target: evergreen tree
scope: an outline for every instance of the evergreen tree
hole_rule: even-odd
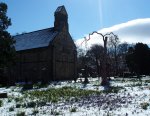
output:
[[[14,41],[15,42],[10,34],[10,33],[7,32],[8,27],[11,25],[11,19],[7,17],[7,5],[4,3],[0,3],[0,75],[1,77],[4,76],[4,71],[10,66],[11,66],[14,60],[15,56],[15,49],[13,45],[14,45]]]
[[[141,75],[146,74],[146,75],[150,73],[150,60],[149,62],[150,55],[150,51],[148,46],[146,45],[148,44],[138,43],[134,46],[134,48],[131,47],[128,51],[128,53],[126,57],[126,62],[131,72],[135,72],[137,75]]]

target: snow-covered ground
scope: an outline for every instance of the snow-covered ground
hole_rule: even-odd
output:
[[[16,86],[14,86],[6,88],[0,88],[0,93],[4,93],[5,91],[8,95],[8,98],[2,98],[0,99],[3,103],[1,107],[0,108],[0,116],[23,116],[24,114],[28,116],[28,115],[45,116],[55,115],[72,116],[149,116],[150,114],[150,77],[147,76],[142,78],[142,83],[137,79],[133,78],[127,79],[117,78],[112,80],[111,82],[111,86],[119,88],[119,92],[104,92],[104,88],[101,86],[99,86],[99,83],[100,79],[96,78],[89,78],[90,83],[86,85],[81,83],[82,79],[80,79],[75,83],[70,81],[60,82],[53,82],[48,85],[48,87],[44,88],[28,90],[31,91],[38,91],[47,90],[51,88],[61,88],[65,86],[67,86],[79,89],[90,90],[101,91],[101,93],[99,94],[93,94],[89,96],[85,97],[82,97],[77,100],[66,100],[68,101],[63,100],[56,103],[47,102],[47,103],[41,106],[29,107],[23,104],[26,104],[31,101],[35,101],[35,104],[38,100],[30,98],[29,94],[24,94],[21,90],[22,87]]]

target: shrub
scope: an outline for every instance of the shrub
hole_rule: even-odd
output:
[[[147,110],[147,108],[149,105],[149,103],[145,102],[143,103],[141,103],[141,105],[142,109]]]
[[[18,103],[17,105],[16,103],[16,108],[20,108],[21,106],[22,105]]]
[[[145,83],[150,83],[150,80],[145,80]]]
[[[33,89],[33,84],[24,84],[22,90],[28,90]]]
[[[14,111],[14,107],[10,107],[9,109],[10,113],[12,111]]]
[[[22,107],[26,107],[27,106],[25,102],[24,104],[23,102]]]
[[[23,100],[22,96],[21,98],[18,97],[14,99],[16,100],[14,101],[18,102],[22,102]]]
[[[74,107],[70,109],[70,112],[76,112],[78,110],[76,109],[78,108]]]
[[[16,87],[22,87],[23,85],[24,84],[16,83]]]
[[[11,102],[13,100],[10,98],[8,98],[8,102]]]
[[[41,83],[39,86],[39,88],[47,88],[48,86],[49,85],[45,83]]]
[[[59,115],[61,114],[57,111],[52,109],[51,111],[51,115],[56,115],[54,116]]]
[[[0,99],[0,107],[2,107],[3,103],[2,99],[1,101]]]
[[[28,108],[34,108],[36,105],[36,103],[32,101],[33,102],[28,102],[27,105]]]
[[[19,112],[15,115],[18,116],[25,116],[25,112]]]
[[[59,112],[55,112],[55,115],[60,115],[60,113]]]
[[[34,109],[32,115],[35,115],[40,112],[36,109]]]
[[[37,82],[39,83],[34,83],[33,87],[36,88],[47,88],[49,84],[47,83]]]
[[[46,101],[41,101],[37,103],[37,106],[41,106],[39,107],[44,106],[46,105]]]

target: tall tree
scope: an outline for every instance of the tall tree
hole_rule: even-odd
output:
[[[89,70],[89,63],[90,65],[89,57],[87,57],[86,52],[85,50],[78,48],[77,49],[78,56],[77,54],[78,61],[77,59],[78,63],[77,61],[77,70],[79,75],[78,76],[80,77],[82,73],[82,77],[86,78],[85,79],[84,83],[86,83],[84,84],[88,83],[88,74],[90,73]]]
[[[131,73],[134,73],[135,69],[135,65],[134,56],[134,47],[130,47],[129,46],[128,51],[125,57],[126,63]]]
[[[122,75],[123,77],[123,73],[127,71],[128,71],[128,66],[127,68],[125,57],[128,51],[129,46],[131,46],[126,42],[122,42],[124,43],[120,43],[118,46],[118,51],[117,49],[118,53],[118,72],[120,76]]]
[[[138,43],[133,47],[135,48],[131,47],[128,51],[128,53],[126,57],[126,61],[128,66],[130,70],[130,71],[134,72],[138,75],[145,74],[149,74],[150,72],[150,60],[149,62],[150,55],[150,51],[148,46],[146,45],[148,44]]]
[[[92,67],[95,67],[96,66],[97,73],[97,74],[99,77],[101,73],[102,63],[103,61],[102,60],[104,53],[103,54],[104,50],[104,49],[102,45],[94,44],[94,46],[93,44],[89,50],[88,49],[87,56],[90,57],[91,61],[91,64],[93,60],[94,64],[92,65],[96,65],[95,66]]]
[[[14,43],[15,42],[10,34],[10,33],[7,32],[8,27],[11,25],[11,19],[7,17],[7,8],[8,8],[6,4],[4,3],[0,3],[0,75],[2,76],[4,73],[5,69],[12,65],[12,64],[14,60],[15,53],[15,49],[13,45]]]
[[[118,75],[118,53],[117,49],[118,51],[118,46],[120,42],[118,36],[116,35],[112,36],[109,38],[108,44],[111,50],[113,56],[111,57],[114,57],[114,70],[115,68],[114,72],[115,70],[115,75]]]

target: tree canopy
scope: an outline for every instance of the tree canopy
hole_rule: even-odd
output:
[[[130,47],[127,54],[126,58],[126,62],[131,72],[134,72],[139,75],[140,73],[140,75],[145,74],[149,74],[150,68],[150,59],[149,61],[150,55],[150,50],[148,46],[146,45],[148,44],[138,43],[133,47]]]
[[[11,19],[7,17],[7,8],[8,8],[6,4],[4,3],[0,3],[0,74],[2,75],[5,69],[6,68],[12,65],[13,62],[15,57],[15,50],[14,45],[13,47],[15,41],[13,39],[9,32],[7,30],[8,28],[11,24]]]

